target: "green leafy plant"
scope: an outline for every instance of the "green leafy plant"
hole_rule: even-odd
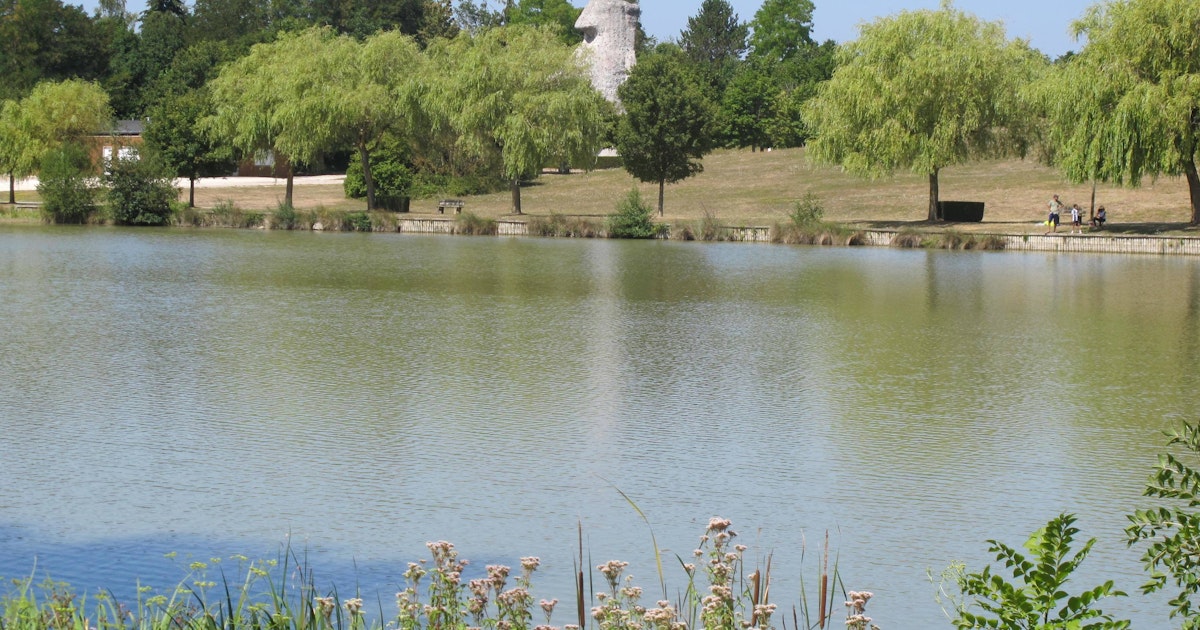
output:
[[[372,231],[372,224],[370,215],[364,212],[353,212],[346,215],[344,224],[345,228],[352,231],[367,232]]]
[[[809,190],[801,200],[795,202],[789,216],[794,226],[798,228],[810,228],[820,226],[823,220],[824,210],[820,196]]]
[[[272,215],[272,226],[277,229],[290,230],[296,229],[300,224],[300,219],[294,207],[282,201],[279,201],[276,209]]]
[[[172,202],[179,197],[170,174],[152,157],[117,157],[106,164],[108,169],[104,179],[108,187],[107,198],[110,216],[115,223],[126,225],[167,225],[172,217]]]
[[[1087,541],[1080,550],[1072,555],[1071,547],[1078,529],[1074,527],[1075,515],[1060,514],[1031,536],[1023,547],[1031,554],[1028,558],[1014,548],[994,540],[989,540],[989,550],[1012,575],[1011,580],[987,567],[980,572],[960,574],[958,584],[964,598],[956,606],[954,625],[958,628],[1001,628],[1017,630],[1104,630],[1129,628],[1129,620],[1114,620],[1096,606],[1103,598],[1125,596],[1109,581],[1073,596],[1065,592],[1066,583],[1087,556],[1095,542],[1094,538]]]
[[[414,175],[411,169],[395,151],[381,151],[372,154],[370,163],[373,181],[376,187],[376,203],[379,208],[395,211],[402,211],[404,199],[412,196],[412,191],[414,184]],[[348,165],[343,186],[347,197],[359,199],[366,198],[367,192],[361,161],[354,160]]]
[[[45,158],[39,176],[38,192],[43,202],[43,217],[50,223],[86,223],[95,208],[95,186],[89,172],[91,167],[90,160],[85,150],[78,145],[68,144],[50,152]]]
[[[1184,630],[1200,629],[1200,612],[1193,601],[1200,592],[1200,574],[1197,570],[1200,559],[1197,554],[1197,543],[1200,537],[1200,473],[1181,457],[1187,457],[1194,461],[1200,453],[1200,425],[1185,423],[1180,428],[1167,432],[1168,448],[1181,447],[1184,453],[1177,455],[1169,451],[1161,456],[1143,495],[1168,501],[1169,505],[1137,511],[1127,517],[1131,524],[1125,529],[1129,545],[1147,543],[1142,559],[1152,579],[1141,587],[1144,593],[1158,592],[1170,585],[1180,590],[1170,601],[1172,617],[1182,617]]]
[[[618,204],[616,213],[609,218],[609,237],[614,238],[639,239],[655,238],[661,231],[652,220],[652,209],[643,200],[639,191],[634,187]]]

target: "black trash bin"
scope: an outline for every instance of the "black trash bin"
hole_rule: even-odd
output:
[[[939,201],[938,203],[941,214],[943,220],[949,222],[982,222],[984,213],[985,206],[985,202],[953,201]]]

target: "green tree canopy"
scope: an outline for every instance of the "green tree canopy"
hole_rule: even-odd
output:
[[[271,24],[270,4],[265,0],[195,0],[193,10],[192,27],[193,41],[221,41],[246,46],[269,38],[268,31]]]
[[[811,36],[815,6],[811,0],[765,0],[750,24],[752,34],[749,40],[750,56],[777,63],[786,61],[794,58],[816,45]]]
[[[453,11],[456,24],[464,31],[470,34],[475,35],[486,29],[502,25],[505,19],[504,11],[489,8],[487,0],[482,0],[477,3],[472,0],[460,0]]]
[[[639,61],[624,84],[617,91],[626,112],[618,124],[616,144],[627,171],[643,182],[658,183],[658,210],[661,217],[664,213],[665,184],[681,181],[704,170],[700,159],[712,149],[712,132],[714,113],[708,100],[697,86],[697,81],[679,53],[664,45],[659,51]]]
[[[370,147],[387,131],[407,132],[419,103],[414,91],[423,77],[419,48],[412,39],[393,31],[381,32],[362,42],[326,27],[280,34],[274,42],[253,46],[250,55],[224,66],[210,85],[215,111],[204,122],[210,134],[247,154],[269,148],[288,158],[291,163],[311,164],[324,154],[344,146],[355,146],[363,163],[370,208],[375,205],[369,158]],[[290,170],[287,203],[292,202]]]
[[[340,98],[328,99],[336,109],[331,112],[330,122],[344,141],[354,146],[358,153],[366,187],[368,209],[377,208],[375,181],[372,176],[370,152],[386,133],[391,132],[405,138],[412,133],[419,118],[421,83],[424,78],[424,59],[415,40],[394,31],[385,31],[376,34],[361,45],[343,38],[338,46],[331,46],[322,66],[322,79],[341,91]]]
[[[566,44],[573,46],[582,42],[582,33],[575,30],[574,26],[582,11],[566,0],[521,0],[507,10],[506,23],[514,25],[521,24],[535,26],[548,26],[557,32],[561,40]]]
[[[521,26],[508,26],[486,30],[473,37],[464,35],[429,49],[434,67],[429,76],[437,78],[427,100],[434,120],[444,121],[458,136],[459,147],[480,157],[496,156],[505,179],[510,183],[513,213],[521,213],[520,183],[523,179],[538,175],[543,167],[555,162],[591,165],[600,147],[605,113],[609,105],[591,85],[587,70],[572,47],[563,44],[554,30]]]
[[[709,95],[712,100],[719,102],[721,95],[747,50],[748,25],[741,22],[727,0],[704,0],[697,15],[688,18],[686,29],[681,32],[679,43],[687,58],[713,90]]]
[[[0,98],[17,98],[23,96],[40,81],[57,81],[74,78],[89,80],[99,79],[108,65],[108,44],[104,32],[93,23],[80,7],[64,5],[61,0],[0,0],[0,78]]]
[[[942,168],[982,157],[1021,153],[1026,149],[1031,115],[1019,95],[1046,62],[1022,40],[1007,40],[1001,24],[985,22],[955,9],[945,0],[940,10],[907,11],[864,25],[859,38],[842,47],[839,67],[803,110],[813,133],[808,155],[817,161],[838,164],[853,173],[869,176],[884,176],[904,167],[928,175],[930,186],[928,220],[938,220],[939,173]]]
[[[214,144],[211,138],[201,132],[198,122],[213,113],[213,104],[205,89],[195,89],[169,93],[152,109],[143,136],[147,148],[154,157],[177,177],[186,177],[189,181],[189,207],[195,207],[195,182],[198,178],[227,174],[236,168],[232,152],[227,147]]]
[[[1045,142],[1049,161],[1059,167],[1070,180],[1081,182],[1096,180],[1136,186],[1146,177],[1185,175],[1191,197],[1191,224],[1200,224],[1200,179],[1196,164],[1200,135],[1200,4],[1187,0],[1114,0],[1094,6],[1074,27],[1088,41],[1082,52],[1061,65],[1033,90],[1048,122]]]
[[[35,170],[35,165],[27,160],[28,151],[24,145],[28,141],[28,137],[19,131],[20,117],[20,109],[19,102],[14,100],[0,101],[0,172],[9,174],[9,196],[8,203],[15,204],[15,179],[29,177]]]
[[[252,155],[260,151],[272,151],[288,161],[288,168],[285,204],[292,204],[294,163],[315,160],[323,149],[331,145],[337,133],[329,124],[304,106],[296,92],[312,75],[309,69],[316,53],[324,47],[324,40],[333,36],[331,31],[313,30],[300,33],[283,33],[275,41],[254,45],[247,55],[223,66],[218,75],[208,83],[214,112],[202,121],[202,130],[217,144],[227,144],[243,155]],[[333,91],[317,84],[309,97],[333,96]],[[306,72],[296,72],[297,67],[304,67]]]
[[[65,81],[39,83],[28,96],[20,101],[17,131],[24,136],[29,153],[27,162],[38,164],[46,153],[67,144],[78,144],[87,136],[104,133],[111,128],[112,119],[108,95],[96,83],[75,79]]]

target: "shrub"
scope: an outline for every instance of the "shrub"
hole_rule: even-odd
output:
[[[283,201],[279,202],[275,211],[272,216],[272,225],[275,229],[290,230],[296,229],[299,224],[299,217],[294,207]]]
[[[707,241],[722,241],[733,240],[733,235],[731,230],[722,225],[717,219],[716,214],[705,208],[701,219],[699,220],[695,234],[696,240]]]
[[[795,203],[789,217],[797,228],[805,228],[818,226],[822,223],[824,212],[823,205],[819,196],[815,193],[810,191],[805,194],[804,198]]]
[[[610,216],[608,221],[609,227],[608,232],[610,238],[644,239],[654,238],[662,233],[662,229],[651,220],[653,210],[644,202],[638,190],[634,188],[618,203],[616,214]]]
[[[107,162],[108,170],[104,179],[108,186],[107,197],[109,213],[115,223],[125,225],[167,225],[172,217],[172,202],[177,199],[178,193],[173,184],[173,180],[168,171],[152,158],[124,157]]]
[[[49,153],[44,159],[39,176],[38,191],[43,203],[42,210],[44,219],[52,223],[81,224],[86,222],[95,210],[95,186],[89,172],[91,168],[90,158],[82,147],[75,145],[66,145]]]
[[[376,202],[378,207],[394,211],[403,210],[403,201],[412,195],[414,176],[412,170],[398,157],[392,154],[380,151],[371,156],[371,170],[376,189]],[[365,198],[367,194],[361,160],[352,160],[348,166],[344,183],[344,190],[347,197],[359,199]]]
[[[1066,630],[1071,628],[1120,629],[1129,627],[1129,621],[1115,620],[1095,606],[1103,598],[1125,596],[1110,581],[1074,596],[1067,593],[1065,587],[1071,576],[1087,556],[1095,542],[1094,538],[1087,541],[1079,551],[1071,555],[1071,544],[1079,530],[1074,527],[1075,517],[1069,514],[1062,514],[1048,522],[1046,526],[1032,535],[1024,546],[1033,556],[1028,558],[1009,546],[991,539],[989,550],[1012,575],[1012,581],[986,567],[978,573],[965,573],[956,578],[965,600],[956,604],[956,617],[952,620],[956,628],[1004,628],[1037,630]]]
[[[344,229],[351,231],[368,232],[372,231],[372,224],[370,216],[365,212],[353,212],[347,214],[343,225]]]

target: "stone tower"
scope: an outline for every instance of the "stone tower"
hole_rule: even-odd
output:
[[[589,55],[591,66],[591,79],[594,86],[610,101],[619,105],[617,89],[625,80],[636,62],[635,45],[637,27],[640,16],[640,9],[637,0],[589,0],[574,27],[583,33],[584,40],[579,49]]]

